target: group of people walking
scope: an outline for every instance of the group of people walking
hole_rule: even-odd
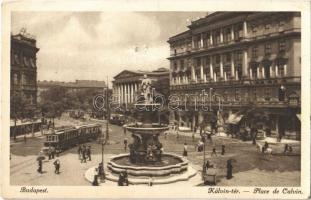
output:
[[[78,150],[78,158],[81,162],[82,163],[86,163],[87,159],[89,160],[87,161],[91,161],[91,148],[90,144],[87,148],[84,144],[83,146],[79,145]]]

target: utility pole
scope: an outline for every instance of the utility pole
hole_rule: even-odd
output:
[[[109,91],[108,84],[108,75],[107,77],[106,92],[106,113],[107,111],[106,116],[107,116],[106,119],[107,120],[106,123],[106,135],[105,140],[106,140],[105,142],[109,141],[109,125],[110,113],[109,104],[109,100],[108,89]]]

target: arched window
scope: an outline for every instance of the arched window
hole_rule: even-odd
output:
[[[13,76],[13,82],[16,86],[18,83],[18,76],[15,72]]]

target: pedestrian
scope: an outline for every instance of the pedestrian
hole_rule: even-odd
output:
[[[81,157],[82,153],[82,148],[80,144],[77,151],[78,151],[78,159],[81,160],[82,156]]]
[[[104,172],[104,168],[102,163],[103,162],[99,163],[98,170],[99,178],[100,176],[101,180],[104,180],[105,176]]]
[[[127,138],[124,138],[124,151],[128,150],[127,149],[127,145],[128,141]]]
[[[293,151],[293,150],[292,146],[289,146],[289,153],[292,153]]]
[[[265,143],[262,149],[262,153],[266,153],[265,152],[269,147],[269,145],[267,141],[265,141]]]
[[[214,146],[212,150],[211,156],[217,156],[216,149]]]
[[[53,159],[52,158],[52,151],[51,146],[49,146],[48,153],[49,160]]]
[[[187,157],[187,143],[186,142],[184,143],[183,156],[186,157]]]
[[[119,175],[118,184],[118,186],[125,186],[125,183],[124,185],[126,177],[124,176],[126,176],[124,171],[121,171]]]
[[[233,178],[232,177],[232,171],[233,167],[232,164],[232,160],[230,159],[228,160],[227,161],[227,174],[226,178],[229,179]]]
[[[210,160],[207,160],[204,166],[204,172],[207,173],[209,168],[212,167],[212,166],[209,161]]]
[[[153,177],[151,175],[149,178],[148,186],[153,186]]]
[[[42,175],[42,159],[39,159],[38,162],[38,170],[37,170],[39,174],[40,172]]]
[[[60,167],[60,163],[59,159],[56,159],[53,164],[54,164],[55,170],[55,174],[59,174],[60,172],[59,173]]]
[[[179,130],[178,126],[175,131],[176,131],[176,138],[178,141],[179,137],[179,132],[178,128]]]
[[[253,127],[251,130],[252,140],[252,144],[255,145],[256,145],[256,138],[258,134],[258,131],[256,127]]]
[[[90,162],[91,160],[91,146],[88,146],[87,150],[86,148],[86,153],[89,160]]]
[[[55,148],[51,148],[51,159],[54,159],[55,155]]]
[[[285,144],[284,151],[283,153],[285,154],[288,150],[288,146],[289,148],[288,144]]]
[[[212,138],[212,132],[208,134],[207,135],[208,140],[209,138],[210,143],[213,143]]]
[[[26,145],[26,134],[24,134],[24,142]]]
[[[83,145],[82,151],[82,155],[81,164],[82,162],[86,163],[86,147],[87,146]]]
[[[221,147],[222,151],[221,149],[221,155],[224,155],[225,153],[225,145],[223,143]]]
[[[123,186],[128,186],[129,184],[128,178],[128,174],[126,170],[124,172],[124,177]]]
[[[203,140],[199,140],[197,147],[198,146],[197,148],[198,152],[202,152],[203,151],[203,147],[204,143],[201,141]]]
[[[94,186],[98,186],[99,185],[98,180],[98,168],[95,168],[94,173],[94,178],[92,184]]]
[[[123,127],[124,131],[124,135],[126,135],[127,129],[126,131],[126,127]]]

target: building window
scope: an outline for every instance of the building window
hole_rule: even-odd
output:
[[[282,64],[278,66],[278,76],[280,77],[284,77],[285,75],[285,68],[284,64]]]
[[[243,26],[244,25],[240,24],[236,26],[235,27],[234,36],[235,40],[237,40],[243,37]]]
[[[226,28],[225,31],[225,42],[227,42],[231,41],[231,29],[230,28]]]
[[[220,42],[220,31],[216,31],[215,34],[215,44],[219,44]]]
[[[236,59],[234,59],[238,62],[242,62],[243,56],[242,51],[238,51],[236,54]]]
[[[19,54],[14,54],[14,64],[15,64],[19,65],[20,63],[20,59],[18,55]]]
[[[284,20],[280,20],[278,24],[280,26],[278,27],[283,27],[285,25],[285,21]]]
[[[253,64],[251,68],[252,70],[252,77],[253,79],[257,79],[258,74],[257,73],[257,66],[258,68],[257,64]]]
[[[178,62],[174,61],[173,66],[173,70],[176,71],[177,71],[177,63]]]
[[[256,33],[257,31],[257,27],[255,23],[253,23],[252,25],[251,23],[251,28],[252,32]]]
[[[265,88],[265,99],[266,101],[270,101],[271,97],[271,88]]]
[[[285,101],[285,95],[286,97],[285,92],[285,87],[282,85],[279,89],[278,97],[279,101]]]
[[[27,57],[24,57],[24,64],[26,67],[30,67],[29,60]]]
[[[18,84],[18,75],[14,73],[13,76],[13,84],[16,85]]]
[[[180,60],[180,65],[181,69],[184,69],[184,60]]]
[[[257,91],[255,87],[253,90],[253,100],[256,101],[257,101]]]
[[[209,43],[209,35],[205,33],[203,35],[203,47],[207,47]]]
[[[227,53],[226,56],[226,60],[227,64],[229,62],[231,62],[231,53]]]
[[[271,53],[271,44],[269,43],[267,44],[265,44],[265,55],[270,55]]]
[[[36,66],[33,58],[30,58],[30,63],[31,67],[35,68]]]
[[[256,46],[255,45],[252,49],[252,58],[257,58],[258,54],[258,47]]]
[[[215,58],[216,60],[216,64],[219,64],[220,62],[220,55],[216,55]]]
[[[235,90],[235,101],[240,101],[240,90],[241,89],[237,88]]]
[[[286,48],[286,45],[285,40],[281,40],[280,42],[279,40],[279,46],[278,44],[279,50],[280,53],[285,52]]]
[[[265,78],[268,78],[266,79],[270,78],[270,65],[265,65],[264,68]]]

